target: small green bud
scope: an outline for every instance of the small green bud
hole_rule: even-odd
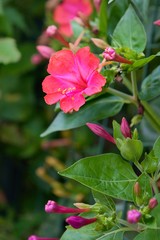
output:
[[[141,141],[140,140],[136,140],[128,138],[127,138],[124,140],[118,141],[117,147],[118,147],[123,158],[127,159],[126,160],[134,162],[139,160],[143,152],[143,145]]]

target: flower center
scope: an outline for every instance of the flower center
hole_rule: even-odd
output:
[[[75,94],[76,90],[76,87],[70,87],[68,88],[63,89],[59,88],[58,87],[58,92],[61,92],[62,95],[68,95],[66,96],[72,95],[73,91]]]

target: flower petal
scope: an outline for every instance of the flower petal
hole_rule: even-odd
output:
[[[91,75],[93,71],[97,69],[100,61],[94,54],[90,52],[90,48],[89,47],[85,47],[80,49],[79,49],[76,54],[76,60],[77,60],[76,62],[78,66],[80,73],[83,79],[87,81],[89,76],[90,76],[90,73]]]
[[[100,74],[96,71],[94,71],[92,75],[90,77],[88,83],[88,87],[82,92],[89,96],[91,95],[102,91],[102,87],[106,84],[106,79]]]
[[[60,100],[60,107],[65,113],[70,112],[74,111],[72,110],[78,111],[81,106],[84,105],[85,101],[85,100],[84,96],[80,94],[75,94],[77,95],[70,97],[72,96],[67,96]]]
[[[47,94],[44,98],[45,102],[49,105],[50,105],[57,103],[61,98],[62,100],[63,96],[61,93],[53,93],[51,94]]]

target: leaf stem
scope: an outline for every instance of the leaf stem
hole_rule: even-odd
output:
[[[133,96],[136,102],[138,102],[138,90],[137,86],[136,73],[137,72],[133,71],[131,73],[131,78],[132,86]]]
[[[110,93],[114,95],[122,98],[128,102],[129,103],[137,104],[136,103],[136,102],[134,98],[132,96],[117,90],[109,87],[107,89],[106,87],[106,92]]]

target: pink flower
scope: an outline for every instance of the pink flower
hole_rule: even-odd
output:
[[[110,62],[110,60],[121,63],[132,64],[132,61],[129,60],[123,57],[116,53],[114,49],[110,47],[107,47],[103,53],[102,54],[104,58],[108,61],[109,60]]]
[[[160,19],[153,22],[153,23],[158,26],[160,26]]]
[[[122,119],[120,128],[122,133],[125,138],[129,137],[127,138],[129,138],[133,137],[131,136],[131,132],[130,127],[126,119],[123,117]]]
[[[67,218],[66,221],[68,224],[72,226],[72,227],[77,229],[89,224],[90,224],[96,221],[98,219],[96,218],[90,218],[90,219],[79,216],[71,216]]]
[[[86,123],[87,126],[97,135],[107,140],[108,141],[113,143],[114,144],[115,144],[115,140],[114,139],[101,125],[92,123]]]
[[[155,208],[158,204],[158,202],[156,198],[151,198],[149,201],[148,207],[151,209]]]
[[[34,235],[31,236],[27,239],[30,240],[59,240],[59,238],[53,238],[41,237]]]
[[[65,35],[66,36],[70,37],[73,34],[71,26],[71,22],[74,18],[74,17],[78,16],[79,11],[87,16],[89,16],[92,12],[92,7],[90,1],[91,0],[63,0],[55,9],[53,16],[54,21],[58,23],[59,25],[59,29],[60,33]]]
[[[91,53],[89,47],[85,47],[78,50],[75,54],[70,50],[62,50],[57,52],[51,56],[47,70],[51,75],[48,76],[43,80],[42,85],[43,91],[47,94],[44,98],[47,104],[51,105],[56,103],[60,101],[60,107],[65,113],[74,111],[72,110],[78,111],[81,106],[85,104],[85,95],[89,96],[102,91],[102,86],[104,86],[106,82],[104,77],[98,73],[97,69],[99,65],[99,59],[95,55]]]
[[[134,209],[133,210],[129,210],[127,213],[127,221],[132,224],[139,222],[140,218],[141,218],[141,214],[138,210]]]
[[[81,213],[90,211],[90,209],[88,208],[81,209],[77,208],[71,208],[64,206],[59,205],[54,201],[49,200],[47,204],[45,206],[45,211],[48,213],[61,213],[59,214],[68,213]]]

